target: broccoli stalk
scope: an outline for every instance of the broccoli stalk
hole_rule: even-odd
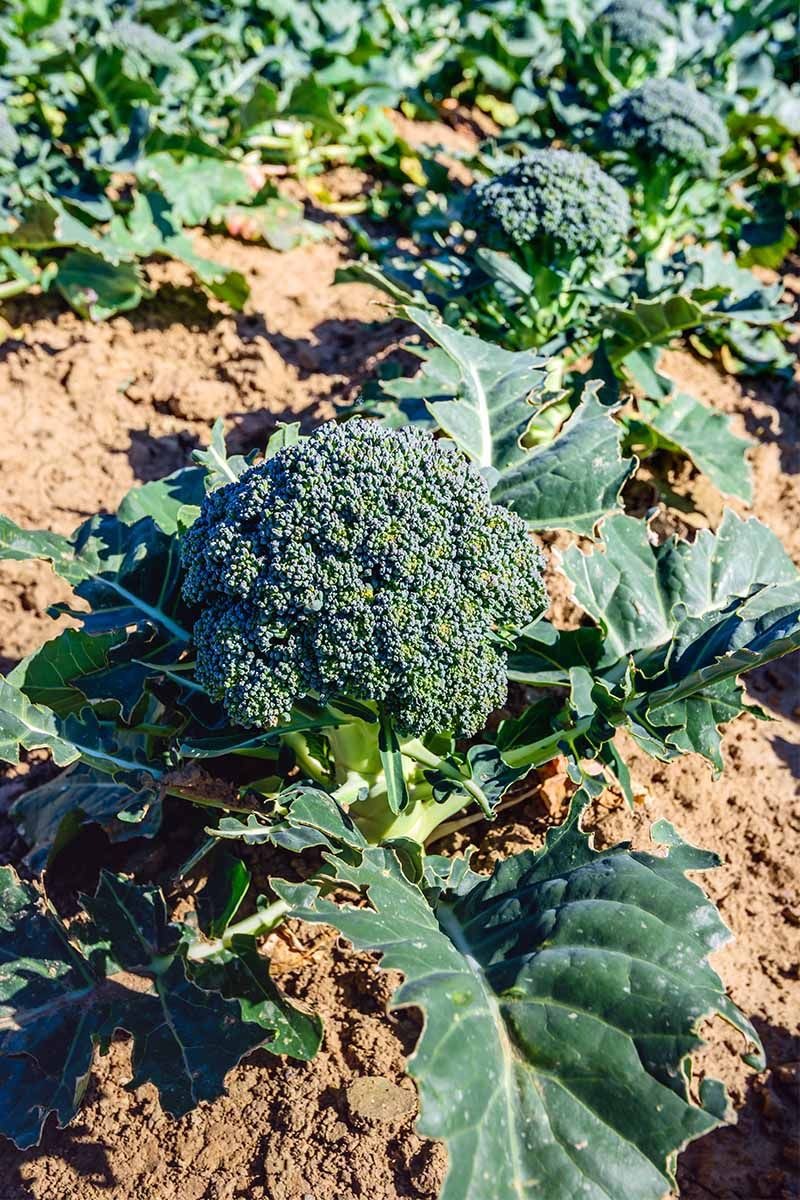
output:
[[[407,801],[399,814],[390,805],[388,783],[380,752],[378,725],[356,720],[325,732],[330,759],[328,765],[312,751],[304,734],[292,731],[281,739],[291,748],[302,773],[329,790],[355,821],[368,841],[377,844],[393,838],[409,838],[423,845],[440,825],[452,818],[471,802],[476,802],[486,815],[491,811],[489,801],[480,787],[448,756],[440,755],[420,738],[399,739],[398,747]],[[436,800],[430,776],[439,776],[455,785],[450,795],[445,800]]]

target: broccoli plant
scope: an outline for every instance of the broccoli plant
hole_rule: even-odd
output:
[[[588,156],[576,150],[535,150],[516,160],[507,155],[482,160],[494,173],[453,198],[432,231],[427,221],[421,224],[418,253],[383,257],[382,270],[354,267],[338,273],[337,279],[367,278],[397,298],[414,298],[440,307],[450,322],[459,322],[514,349],[533,348],[551,351],[577,339],[598,291],[623,271],[631,212],[625,189]]]
[[[300,731],[285,735],[305,773],[328,785],[375,840],[402,834],[422,842],[444,815],[425,772],[445,769],[444,761],[425,740],[474,736],[507,697],[506,649],[515,632],[530,624],[545,608],[541,555],[520,517],[491,503],[487,483],[453,445],[410,427],[395,431],[358,418],[344,425],[329,424],[244,474],[239,481],[209,494],[183,545],[184,598],[201,612],[195,624],[196,679],[211,698],[222,701],[232,723],[264,730],[290,722],[294,708],[308,697],[346,714],[352,700],[367,706],[366,719],[354,715],[325,731],[323,744],[313,749]]]
[[[487,275],[488,287],[480,288],[470,301],[488,324],[498,331],[510,324],[518,329],[515,345],[543,346],[568,327],[579,323],[586,310],[588,290],[619,270],[631,221],[628,198],[623,188],[586,155],[576,151],[551,149],[531,152],[498,176],[475,184],[466,197],[463,223],[475,233],[471,248],[477,266]]]
[[[111,840],[159,836],[162,810],[179,804],[192,854],[166,890],[105,871],[66,919],[37,882],[0,869],[0,996],[0,1129],[23,1147],[37,1144],[48,1113],[67,1123],[80,1106],[95,1054],[121,1029],[133,1039],[134,1081],[155,1083],[165,1110],[178,1115],[221,1092],[229,1068],[256,1046],[308,1060],[320,1045],[320,1021],[280,993],[259,940],[286,919],[328,923],[405,975],[392,1003],[422,1007],[428,1019],[409,1068],[419,1084],[421,1132],[445,1141],[450,1158],[444,1200],[566,1200],[594,1188],[634,1200],[659,1200],[672,1184],[677,1150],[724,1118],[724,1089],[707,1081],[695,1103],[685,1069],[704,1016],[718,1012],[742,1033],[751,1062],[760,1062],[757,1032],[728,998],[707,957],[729,934],[688,872],[716,865],[661,821],[652,832],[666,854],[594,848],[579,823],[604,774],[627,787],[626,768],[613,737],[623,727],[659,759],[696,751],[719,763],[719,727],[743,707],[736,675],[800,645],[799,575],[765,526],[727,515],[718,533],[656,546],[646,524],[617,513],[598,524],[603,552],[565,554],[562,566],[587,617],[579,628],[563,631],[543,620],[542,561],[528,530],[547,526],[547,491],[575,491],[587,507],[571,527],[596,534],[598,447],[585,430],[612,427],[593,390],[545,455],[520,444],[540,433],[542,415],[503,382],[534,368],[505,360],[484,366],[460,400],[426,400],[455,445],[426,431],[353,419],[300,438],[296,426],[277,431],[261,462],[226,456],[220,425],[194,467],[130,492],[116,514],[90,518],[71,538],[0,522],[0,559],[48,559],[82,604],[64,608],[81,624],[62,631],[0,679],[0,758],[46,749],[64,773],[20,797],[13,812],[31,849],[31,875],[65,852],[83,824],[97,823]],[[563,754],[576,788],[569,812],[541,850],[511,856],[484,877],[463,857],[430,853],[431,840],[457,825],[494,818],[539,765]],[[247,862],[264,845],[291,853],[291,879],[272,878],[267,896],[256,895]],[[194,919],[171,920],[187,872],[206,876]],[[620,477],[601,488],[613,507]]]
[[[674,79],[651,79],[622,97],[605,112],[599,127],[599,145],[617,156],[633,190],[636,223],[640,233],[640,251],[656,250],[690,232],[695,233],[702,227],[704,218],[720,206],[720,160],[729,143],[725,122],[710,100],[690,84]]]
[[[675,11],[658,0],[648,4],[642,0],[613,0],[577,26],[574,19],[568,24],[565,39],[567,43],[565,59],[570,69],[580,81],[581,94],[598,109],[624,92],[638,86],[651,77],[668,75],[675,66],[679,49],[678,22]]]

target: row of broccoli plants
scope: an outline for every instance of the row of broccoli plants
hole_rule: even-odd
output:
[[[256,1046],[309,1060],[323,1036],[319,1019],[280,993],[258,941],[288,919],[329,924],[403,974],[392,1005],[422,1008],[425,1026],[409,1065],[420,1095],[419,1132],[445,1141],[449,1162],[443,1200],[571,1199],[578,1193],[658,1200],[672,1184],[677,1151],[726,1118],[725,1089],[708,1079],[695,1100],[689,1063],[703,1018],[718,1012],[742,1033],[750,1063],[762,1062],[757,1032],[729,999],[707,956],[730,936],[714,907],[685,872],[714,867],[715,856],[689,846],[662,820],[652,830],[663,851],[595,850],[580,825],[583,811],[607,780],[632,791],[618,731],[661,761],[696,752],[721,768],[720,728],[744,708],[739,675],[800,645],[800,575],[767,527],[727,512],[717,532],[657,543],[646,523],[613,511],[629,470],[598,379],[587,383],[574,413],[554,441],[531,438],[551,402],[547,371],[531,352],[506,351],[441,325],[423,309],[411,313],[439,344],[426,353],[415,396],[439,431],[354,416],[301,437],[296,425],[279,428],[260,461],[226,457],[221,424],[195,466],[127,494],[116,514],[91,517],[70,538],[0,520],[0,558],[46,560],[74,589],[76,602],[52,609],[76,621],[0,678],[0,758],[45,750],[64,771],[18,799],[13,814],[31,849],[21,879],[11,866],[0,869],[0,1081],[0,1129],[22,1148],[37,1144],[48,1115],[69,1123],[82,1101],[95,1055],[122,1029],[133,1038],[133,1083],[153,1082],[166,1111],[178,1115],[221,1092],[226,1072]],[[436,837],[502,812],[555,756],[562,756],[576,788],[569,813],[539,851],[513,855],[482,876],[464,856],[431,853]],[[171,821],[189,855],[164,890],[107,870],[66,921],[46,895],[44,871],[89,823],[100,827],[111,842],[166,836]],[[567,631],[544,618],[543,561],[530,529],[598,530],[593,548],[567,550],[559,563],[585,620]],[[252,883],[247,857],[261,844],[288,850],[291,878],[272,878],[263,896]],[[171,921],[173,902],[203,879],[193,916]]]
[[[362,226],[354,226],[363,258],[339,273],[340,280],[359,279],[378,285],[397,300],[440,312],[455,329],[473,331],[506,347],[533,348],[557,361],[567,383],[589,358],[589,372],[638,400],[624,415],[627,446],[645,456],[661,449],[689,456],[723,493],[750,500],[751,483],[745,455],[749,440],[734,433],[729,420],[682,390],[658,368],[661,350],[680,335],[702,356],[717,355],[730,370],[788,372],[792,358],[783,342],[793,307],[781,299],[782,283],[763,284],[716,241],[703,242],[704,231],[722,226],[730,202],[713,177],[728,135],[720,118],[704,95],[676,80],[653,80],[625,95],[603,115],[596,147],[600,162],[580,150],[517,145],[479,154],[472,164],[479,177],[469,186],[454,186],[440,168],[435,179],[441,191],[421,187],[412,194],[407,211],[416,243],[369,235]],[[549,407],[551,418],[568,415],[575,404]],[[393,420],[415,419],[408,406],[393,413]],[[386,387],[387,394],[402,395],[402,384]],[[385,395],[379,410],[389,416]]]
[[[195,253],[185,226],[210,225],[283,248],[315,233],[298,204],[277,193],[272,172],[292,169],[303,174],[323,201],[327,194],[313,179],[330,163],[357,162],[383,177],[382,204],[408,179],[419,182],[433,165],[399,134],[386,109],[400,106],[411,116],[436,117],[455,99],[481,106],[516,138],[547,145],[555,138],[591,143],[605,122],[604,112],[640,86],[672,76],[707,89],[724,126],[711,130],[723,151],[719,173],[686,189],[669,169],[644,172],[647,217],[642,236],[657,237],[665,198],[670,207],[735,193],[725,216],[725,240],[747,261],[777,266],[795,241],[796,171],[790,151],[798,129],[798,96],[791,83],[793,8],[779,0],[756,5],[687,3],[668,9],[631,0],[569,4],[421,3],[416,0],[354,0],[334,5],[311,0],[266,11],[254,0],[238,0],[221,11],[202,0],[175,7],[141,5],[133,16],[125,0],[51,0],[45,5],[26,1],[0,13],[0,299],[37,286],[57,288],[80,313],[97,320],[134,307],[150,293],[141,263],[156,256],[185,260],[202,288],[235,307],[245,302],[248,287],[240,275]],[[701,122],[697,150],[708,132]]]
[[[741,219],[735,196],[720,176],[719,163],[729,141],[724,122],[708,98],[688,83],[668,79],[649,81],[623,96],[605,112],[592,139],[572,149],[533,146],[527,138],[491,145],[470,163],[479,180],[471,187],[453,190],[442,171],[431,173],[434,186],[417,189],[405,213],[416,242],[415,253],[399,254],[388,238],[372,240],[360,230],[361,244],[384,259],[390,277],[419,287],[460,318],[517,346],[586,348],[631,300],[665,301],[679,295],[696,303],[694,320],[675,325],[674,331],[694,330],[694,343],[702,353],[721,348],[727,369],[754,372],[786,368],[792,360],[780,340],[792,307],[780,302],[781,285],[766,286],[725,247]],[[782,243],[773,262],[780,266],[786,248]]]

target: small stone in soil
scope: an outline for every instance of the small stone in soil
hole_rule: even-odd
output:
[[[353,1118],[374,1122],[389,1123],[398,1123],[413,1116],[417,1107],[415,1093],[384,1078],[377,1076],[364,1076],[354,1080],[346,1089],[346,1096],[349,1109]]]

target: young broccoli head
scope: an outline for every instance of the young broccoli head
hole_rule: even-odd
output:
[[[202,610],[194,626],[198,679],[213,697],[222,700],[231,719],[245,726],[269,727],[288,719],[294,703],[310,694],[325,702],[340,696],[380,703],[405,735],[420,736],[433,730],[471,736],[505,699],[507,686],[502,634],[531,622],[545,606],[541,555],[519,517],[491,503],[486,483],[474,467],[448,444],[412,427],[394,430],[356,418],[343,425],[329,423],[208,496],[183,545],[184,597]]]
[[[674,13],[657,0],[614,0],[597,15],[596,26],[600,32],[607,30],[610,42],[614,46],[642,52],[659,51],[666,40],[676,34],[677,26]]]
[[[474,186],[468,195],[465,220],[489,245],[499,249],[530,246],[541,251],[550,261],[561,256],[590,258],[609,257],[622,242],[632,220],[625,190],[584,153],[557,149],[534,150],[503,174]]]
[[[711,173],[716,170],[719,158],[727,148],[728,136],[724,121],[709,100],[692,86],[674,79],[652,79],[625,95],[605,113],[601,125],[601,138],[608,148],[631,151],[647,162],[667,159],[694,169]]]

